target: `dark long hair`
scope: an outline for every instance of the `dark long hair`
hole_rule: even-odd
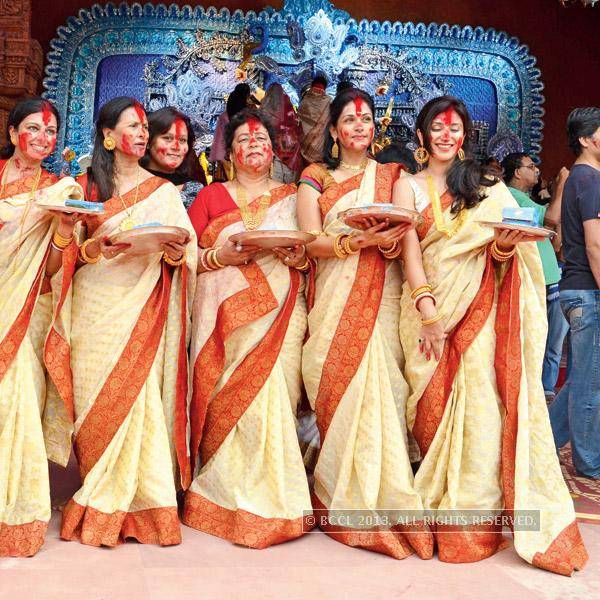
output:
[[[352,87],[345,89],[338,94],[330,104],[330,116],[329,125],[326,129],[325,134],[325,140],[323,157],[323,161],[331,171],[339,167],[341,160],[341,151],[338,158],[334,158],[331,153],[334,141],[329,130],[329,126],[336,125],[345,107],[351,102],[359,98],[367,103],[373,115],[373,120],[375,117],[375,111],[373,99],[370,95],[361,89]]]
[[[150,152],[150,148],[155,138],[168,132],[176,120],[180,120],[184,122],[187,129],[188,145],[188,150],[181,164],[173,174],[165,174],[165,178],[173,179],[173,183],[177,181],[176,185],[190,181],[197,181],[205,184],[206,182],[204,174],[194,150],[195,142],[195,135],[193,130],[191,121],[188,116],[172,107],[165,107],[148,114],[149,136],[148,146],[145,156],[140,160],[140,164],[147,169],[151,159]]]
[[[227,154],[231,151],[231,149],[236,130],[250,119],[259,121],[266,129],[270,139],[273,150],[274,152],[276,140],[273,127],[270,119],[265,113],[257,109],[247,108],[236,113],[227,125],[225,129],[225,141]]]
[[[60,127],[60,116],[55,106],[50,102],[40,97],[31,97],[20,101],[13,107],[9,114],[5,131],[7,143],[0,151],[0,158],[7,159],[13,155],[15,148],[10,139],[9,129],[12,125],[16,130],[23,120],[30,115],[44,111],[44,109],[50,110],[55,117],[57,122],[57,131]]]
[[[244,82],[236,85],[233,91],[229,94],[226,105],[226,111],[230,121],[234,115],[245,108],[247,105],[247,101],[250,96],[251,92],[250,86]]]
[[[118,122],[122,113],[129,108],[142,105],[135,99],[130,97],[117,97],[104,104],[99,111],[95,126],[95,134],[91,165],[87,171],[87,196],[91,197],[94,187],[97,193],[98,200],[104,202],[113,196],[115,190],[114,175],[114,151],[109,151],[104,148],[104,128],[114,129]]]
[[[462,148],[465,153],[465,160],[460,160],[457,156],[447,174],[446,182],[448,190],[454,199],[451,209],[451,213],[457,213],[464,208],[472,208],[485,199],[486,195],[480,187],[490,187],[496,184],[498,180],[494,170],[479,163],[470,153],[472,125],[471,117],[464,103],[458,98],[451,96],[442,96],[431,100],[422,108],[416,120],[415,129],[422,133],[425,147],[430,154],[432,152],[430,140],[430,127],[436,116],[449,109],[454,109],[462,120],[465,136]]]

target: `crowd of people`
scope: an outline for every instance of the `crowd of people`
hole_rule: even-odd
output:
[[[195,154],[190,118],[171,107],[148,114],[136,99],[121,97],[108,101],[98,112],[91,165],[78,180],[51,175],[41,164],[54,150],[61,117],[51,102],[38,98],[23,100],[11,111],[0,174],[0,556],[31,556],[42,547],[51,512],[47,459],[66,466],[73,445],[82,485],[62,509],[61,538],[111,547],[126,539],[169,546],[181,542],[180,523],[255,549],[303,536],[316,524],[340,543],[402,558],[411,554],[456,563],[484,560],[506,546],[500,522],[459,525],[426,522],[425,511],[539,512],[538,528],[512,527],[515,550],[527,563],[568,576],[588,559],[555,449],[570,440],[576,469],[592,478],[600,476],[600,290],[600,108],[576,109],[568,119],[569,142],[577,158],[570,172],[561,171],[545,208],[530,197],[540,174],[530,155],[506,155],[500,170],[471,156],[471,118],[462,100],[446,95],[427,102],[416,119],[414,153],[394,142],[375,157],[370,153],[376,127],[373,97],[354,86],[342,84],[334,99],[326,93],[327,81],[317,76],[295,110],[281,86],[273,84],[259,103],[245,83],[235,87],[218,122],[210,157],[220,166],[222,180],[207,185]],[[164,241],[160,252],[131,253],[131,243],[115,241],[115,234],[153,223],[184,228],[186,236]],[[504,207],[535,207],[538,223],[559,230],[558,241],[519,230],[485,227],[481,221],[501,221]],[[259,230],[307,231],[312,241],[271,249],[232,242],[232,235]],[[419,213],[419,220],[397,224],[363,215],[351,228],[338,213],[377,202]],[[58,203],[70,195],[103,205],[102,213],[55,212],[36,204],[40,196]],[[546,398],[554,395],[563,340],[567,334],[570,359],[566,383],[547,411]],[[335,521],[339,513],[379,515],[376,528]],[[418,515],[414,522],[380,520],[396,510]]]

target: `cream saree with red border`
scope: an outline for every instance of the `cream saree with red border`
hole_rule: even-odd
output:
[[[195,284],[196,254],[195,235],[177,190],[172,184],[154,176],[139,185],[139,200],[130,211],[136,223],[156,222],[183,227],[190,232],[186,263],[180,267],[171,267],[162,260],[162,253],[139,256],[121,255],[114,259],[81,266],[74,275],[70,330],[71,358],[75,423],[75,447],[83,483],[64,509],[61,532],[62,539],[78,539],[84,544],[113,546],[130,536],[143,543],[169,545],[181,542],[175,490],[179,483],[185,487],[189,482],[189,465],[186,440],[187,358],[188,316]],[[88,236],[96,238],[115,234],[126,215],[119,198],[113,198],[104,203],[106,215],[87,219]],[[123,197],[128,204],[135,200],[133,189]]]
[[[199,274],[193,316],[191,359],[193,367],[193,393],[190,411],[192,461],[196,464],[195,477],[186,495],[183,522],[197,529],[252,548],[262,548],[298,537],[307,531],[303,517],[310,514],[310,497],[307,479],[296,433],[295,415],[301,388],[301,350],[306,328],[306,311],[303,274],[287,267],[270,252],[260,254],[246,265]],[[284,185],[272,191],[272,200],[260,229],[297,229],[296,216],[295,185]],[[235,209],[214,219],[201,236],[201,247],[221,246],[231,235],[245,230],[239,210]]]
[[[400,526],[390,522],[389,526],[373,527],[361,531],[360,527],[334,527],[326,517],[333,511],[363,510],[371,517],[380,511],[403,509],[418,511],[422,509],[421,499],[414,489],[412,472],[407,449],[407,435],[404,417],[408,388],[401,371],[403,355],[398,334],[398,315],[402,273],[398,262],[384,260],[377,248],[369,248],[345,259],[318,259],[314,303],[309,313],[309,337],[303,349],[303,376],[309,400],[316,413],[322,448],[314,472],[313,508],[319,509],[317,522],[335,539],[351,546],[361,547],[402,559],[416,551],[423,558],[431,557],[432,537],[420,521],[413,526]],[[352,231],[336,217],[340,211],[374,202],[390,202],[393,183],[398,175],[398,165],[379,165],[371,160],[365,172],[327,188],[319,199],[325,232],[331,236]]]
[[[32,556],[42,546],[51,511],[47,460],[41,419],[46,397],[46,374],[44,366],[44,342],[52,322],[52,295],[44,279],[46,262],[56,225],[52,215],[36,207],[32,198],[33,176],[4,185],[0,202],[0,347],[0,556]],[[63,253],[64,270],[71,274],[75,263],[76,247],[74,242]],[[37,189],[47,188],[56,182],[55,176],[43,171]]]
[[[541,371],[546,337],[544,276],[535,243],[519,243],[515,257],[504,266],[496,265],[489,252],[494,230],[477,224],[479,220],[500,221],[503,207],[517,205],[502,182],[484,190],[488,197],[474,208],[467,211],[465,223],[451,239],[436,230],[430,205],[423,212],[426,221],[419,229],[424,268],[449,334],[440,362],[428,361],[417,350],[421,319],[412,304],[407,282],[403,288],[400,331],[406,358],[405,373],[410,386],[407,420],[424,458],[414,481],[426,509],[528,510],[540,510],[541,531],[514,530],[514,545],[519,555],[533,565],[566,575],[583,566],[587,557],[576,523],[572,502],[561,473],[554,446],[541,381]],[[436,538],[440,560],[450,562],[473,562],[487,557],[506,546],[499,526],[480,525],[457,529],[445,525],[437,528]],[[451,198],[447,193],[442,198],[443,218],[449,223]]]

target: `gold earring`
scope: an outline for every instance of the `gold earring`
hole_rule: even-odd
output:
[[[116,142],[112,137],[108,136],[104,138],[103,143],[104,148],[108,151],[112,151],[114,150],[116,146]]]
[[[10,137],[10,141],[12,145],[16,147],[18,143],[18,142],[17,138],[15,134],[11,134]]]
[[[334,142],[332,146],[331,153],[332,158],[336,159],[339,158],[339,149],[337,141],[337,139],[334,139]]]
[[[416,162],[420,164],[420,165],[424,164],[429,160],[430,156],[428,150],[423,146],[421,146],[415,150],[413,155]]]
[[[457,153],[459,160],[463,161],[465,158],[465,153],[463,149],[461,148],[460,148]]]

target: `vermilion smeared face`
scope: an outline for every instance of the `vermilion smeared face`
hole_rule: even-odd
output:
[[[433,156],[442,161],[453,160],[463,144],[465,135],[463,122],[460,116],[452,107],[434,117],[429,130],[430,145]]]
[[[373,114],[368,104],[360,98],[356,98],[345,106],[341,114],[335,127],[332,127],[332,135],[337,138],[342,147],[348,149],[355,151],[363,151],[369,148],[374,137],[375,126]]]
[[[243,170],[250,171],[254,173],[261,174],[268,172],[271,166],[273,159],[273,151],[272,144],[267,130],[257,119],[250,119],[237,128],[235,132],[232,144],[231,159],[237,170]]]
[[[104,136],[109,135],[116,141],[116,149],[127,155],[139,158],[143,157],[145,153],[149,136],[148,128],[148,124],[145,112],[141,105],[137,104],[133,107],[129,107],[122,112],[116,125],[113,130],[105,129]]]
[[[160,167],[167,172],[175,171],[182,163],[189,149],[188,140],[188,130],[184,121],[180,119],[176,119],[168,131],[163,134],[156,136],[153,140],[150,149],[150,153],[153,160]]]
[[[40,162],[49,156],[55,149],[57,137],[57,121],[55,116],[49,107],[44,107],[43,112],[33,113],[24,118],[17,128],[10,128],[8,132],[12,135],[16,134],[18,141],[17,146],[20,153],[29,161]]]

